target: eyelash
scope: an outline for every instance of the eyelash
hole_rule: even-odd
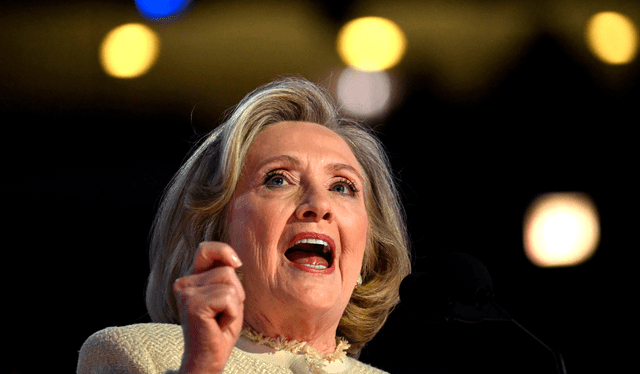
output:
[[[338,181],[332,185],[332,188],[339,184],[343,184],[347,186],[350,191],[354,194],[356,194],[360,192],[356,184],[352,181],[344,177],[340,177]],[[266,185],[275,177],[280,177],[284,179],[288,179],[285,173],[281,170],[272,170],[265,175],[264,179],[263,184]]]
[[[341,177],[339,181],[335,184],[341,183],[347,185],[347,186],[352,193],[356,194],[360,191],[359,190],[354,182],[346,178],[342,177]]]
[[[263,183],[265,185],[269,182],[275,177],[281,177],[284,179],[288,179],[282,170],[272,170],[266,174]]]

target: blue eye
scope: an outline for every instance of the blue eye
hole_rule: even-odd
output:
[[[278,185],[278,186],[286,184],[285,183],[285,181],[283,177],[276,176],[271,179],[270,178],[269,184],[272,185]]]
[[[344,193],[348,193],[348,188],[345,186],[341,184],[337,184],[339,185],[335,185],[332,190],[339,193],[344,194]]]
[[[332,186],[331,190],[337,192],[341,194],[349,194],[353,195],[357,194],[358,190],[355,184],[351,181],[347,179],[341,179],[341,180]]]
[[[264,179],[264,184],[270,187],[277,187],[286,185],[288,183],[285,176],[284,175],[281,170],[275,170],[268,173],[267,174]]]

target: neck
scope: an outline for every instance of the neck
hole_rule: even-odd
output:
[[[276,338],[283,337],[289,340],[294,340],[307,343],[324,355],[333,354],[336,350],[336,333],[337,325],[330,328],[322,328],[320,324],[316,323],[310,323],[296,319],[287,323],[280,323],[276,324],[262,315],[263,318],[251,318],[246,314],[244,323],[245,327],[262,335],[266,338]]]

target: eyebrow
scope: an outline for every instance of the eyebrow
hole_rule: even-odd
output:
[[[280,162],[292,164],[296,166],[300,166],[302,162],[298,159],[292,156],[284,155],[278,155],[280,156],[275,156],[268,158],[264,160],[257,166],[256,170],[260,170],[261,169],[266,165],[273,163],[280,163]]]
[[[280,155],[278,156],[274,156],[266,159],[259,164],[256,170],[262,169],[266,165],[280,162],[287,163],[291,164],[295,166],[301,166],[301,161],[297,158],[292,156],[286,155]],[[348,164],[340,163],[333,163],[328,166],[328,170],[332,171],[336,171],[347,170],[355,174],[359,178],[362,183],[365,183],[366,181],[358,170],[352,166]]]
[[[349,171],[353,173],[359,178],[362,183],[365,183],[365,180],[361,174],[357,169],[350,165],[342,163],[334,163],[336,164],[332,164],[329,166],[329,170],[334,171],[348,170]]]

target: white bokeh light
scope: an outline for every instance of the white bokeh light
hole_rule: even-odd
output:
[[[388,73],[384,71],[370,72],[366,72],[350,68],[345,68],[338,81],[337,88],[337,93],[338,99],[344,110],[356,116],[367,118],[382,116],[389,108],[392,88],[391,80]]]
[[[523,235],[525,252],[530,261],[538,266],[544,267],[557,266],[568,266],[580,264],[590,258],[596,250],[600,239],[600,230],[599,217],[594,203],[587,195],[579,193],[553,193],[540,196],[530,206],[524,221],[524,231]]]

